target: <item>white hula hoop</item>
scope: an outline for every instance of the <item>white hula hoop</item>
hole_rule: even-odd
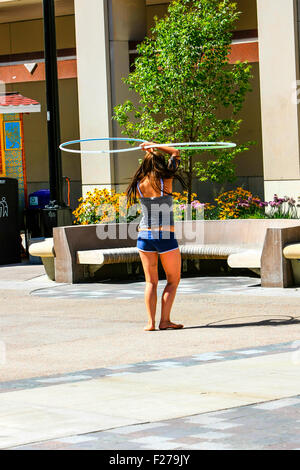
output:
[[[140,146],[136,147],[132,147],[124,149],[110,150],[78,150],[66,148],[68,146],[84,142],[92,142],[99,141],[106,142],[113,141],[138,142],[143,143],[148,142],[142,139],[126,138],[96,138],[94,139],[80,139],[63,143],[59,145],[60,150],[70,153],[83,154],[101,154],[120,153],[132,151],[142,150]],[[236,143],[224,142],[185,142],[183,143],[174,143],[149,145],[144,147],[144,149],[153,148],[157,148],[172,147],[180,149],[189,150],[198,150],[226,149],[236,147]]]
[[[185,142],[183,143],[177,143],[161,144],[157,144],[154,146],[152,145],[143,147],[146,149],[151,148],[162,148],[166,146],[170,147],[179,148],[189,149],[189,147],[193,147],[191,148],[195,150],[198,149],[206,150],[217,149],[224,149],[237,147],[235,143],[225,142]]]
[[[93,139],[82,139],[66,142],[59,146],[60,150],[70,153],[75,153],[80,154],[84,153],[87,154],[112,153],[116,153],[132,151],[141,150],[140,146],[130,148],[114,150],[80,150],[70,149],[66,148],[67,146],[83,142],[102,141],[102,142],[115,141],[138,142],[142,143],[147,141],[141,139],[125,138],[97,138]]]

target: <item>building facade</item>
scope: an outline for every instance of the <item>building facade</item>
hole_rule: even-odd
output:
[[[256,145],[237,158],[237,181],[225,188],[241,185],[269,201],[275,194],[300,197],[299,138],[299,107],[297,103],[297,88],[299,77],[299,0],[237,0],[238,7],[242,13],[233,37],[230,61],[247,60],[252,64],[252,92],[248,94],[240,117],[243,121],[237,140],[241,142],[255,139]],[[56,0],[56,17],[61,127],[62,141],[80,138],[115,137],[122,136],[117,124],[112,119],[114,106],[128,99],[135,99],[121,80],[128,75],[136,50],[136,44],[150,34],[155,16],[162,17],[167,11],[169,0]],[[47,135],[42,7],[40,0],[0,1],[0,86],[7,92],[18,92],[41,103],[42,112],[32,116],[24,116],[24,143],[26,151],[27,184],[29,192],[48,187]],[[100,156],[63,154],[63,174],[71,179],[71,204],[74,208],[79,196],[96,187],[106,187],[124,191],[130,177],[134,173],[141,155],[137,152]],[[193,189],[198,193],[201,200],[212,200],[214,189],[211,183],[201,183],[195,180]]]

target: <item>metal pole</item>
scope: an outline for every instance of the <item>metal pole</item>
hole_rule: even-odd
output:
[[[56,39],[55,14],[55,9],[54,0],[43,0],[44,30],[45,58],[46,82],[47,108],[48,147],[49,171],[49,177],[51,200],[55,202],[58,206],[64,206],[63,197],[62,162],[59,146],[60,142],[60,126],[59,107],[58,84],[57,62]]]

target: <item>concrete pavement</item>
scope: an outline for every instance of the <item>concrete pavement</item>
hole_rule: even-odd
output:
[[[68,441],[56,441],[67,437],[70,445],[83,442],[81,436],[113,428],[117,430],[128,429],[130,435],[134,426],[147,422],[172,422],[192,415],[217,413],[224,409],[241,410],[257,403],[296,397],[299,393],[299,365],[297,357],[300,319],[299,290],[260,289],[258,278],[205,278],[183,279],[174,307],[173,319],[185,323],[186,329],[179,331],[159,331],[147,334],[142,330],[146,319],[142,295],[143,285],[139,283],[122,284],[112,283],[80,285],[75,286],[57,285],[46,279],[40,266],[0,267],[1,342],[6,350],[6,360],[1,363],[1,395],[0,418],[5,430],[0,441],[0,448],[7,448],[49,440],[49,448],[68,446]],[[215,447],[214,440],[204,436],[197,438],[185,435],[186,445]],[[184,448],[184,431],[174,443],[165,435],[164,445],[168,448]],[[141,427],[137,448],[148,448],[151,443]],[[290,448],[300,447],[300,438],[297,430],[295,439],[288,438]],[[154,450],[160,444],[151,433]],[[217,446],[227,445],[220,436]],[[297,408],[299,399],[295,398],[292,406]],[[101,447],[91,435],[89,441]],[[131,448],[133,442],[120,443]],[[187,423],[182,421],[183,430]]]

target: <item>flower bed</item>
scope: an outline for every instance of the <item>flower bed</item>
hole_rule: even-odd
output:
[[[258,197],[253,196],[250,192],[238,187],[237,189],[220,194],[215,200],[215,204],[205,203],[200,202],[197,198],[197,194],[193,193],[191,199],[192,201],[190,207],[188,204],[188,197],[187,192],[179,193],[173,193],[174,201],[174,216],[177,221],[188,219],[224,220],[231,219],[265,219],[281,218],[294,219],[299,218],[297,214],[297,205],[295,200],[286,196],[280,199],[275,193],[273,200],[268,202],[262,200]],[[86,198],[79,198],[79,206],[73,213],[75,220],[74,224],[86,225],[90,224],[130,222],[138,218],[141,213],[139,205],[129,206],[125,193],[118,193],[104,189],[103,190],[95,189],[94,192],[87,193]]]
[[[75,220],[75,224],[84,225],[102,223],[111,223],[130,222],[140,215],[139,208],[135,213],[129,205],[125,193],[118,193],[104,189],[100,190],[96,189],[92,192],[88,192],[85,198],[81,198],[77,201],[80,203],[76,210],[73,213]]]

